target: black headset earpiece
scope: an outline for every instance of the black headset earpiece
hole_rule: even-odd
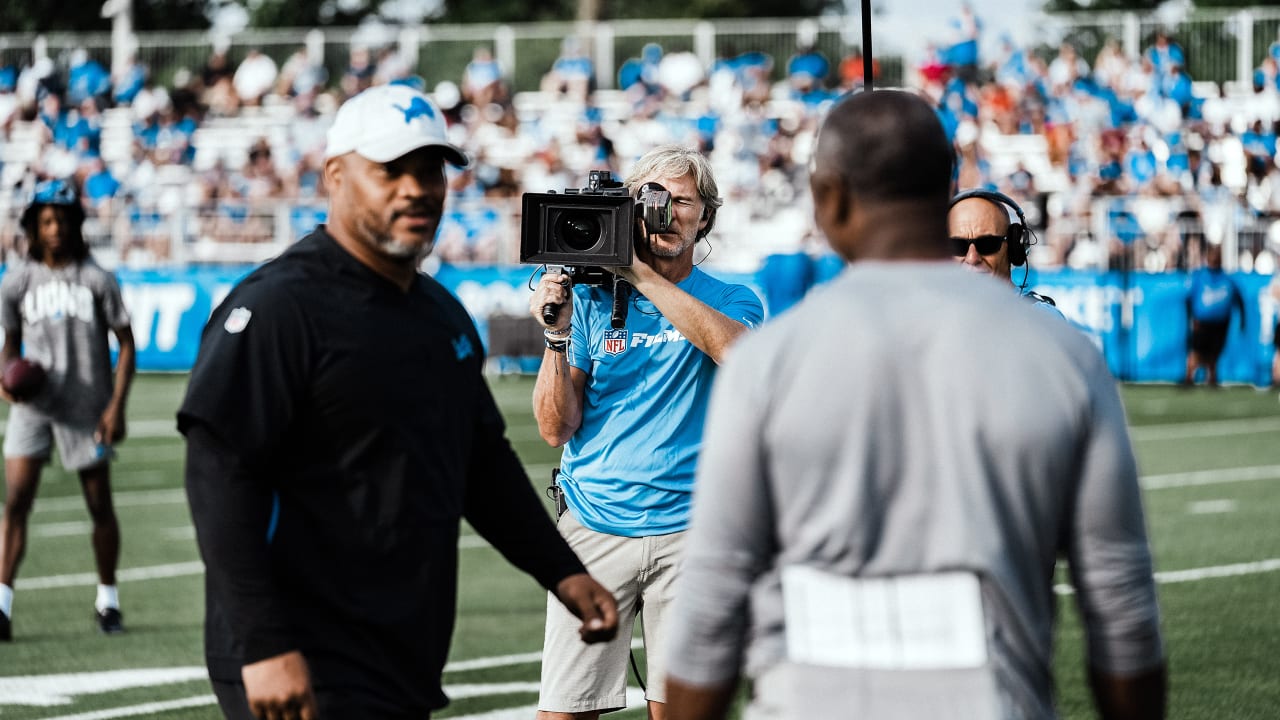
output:
[[[716,214],[716,210],[704,204],[699,223],[705,222],[707,224],[699,230],[697,234],[697,241],[705,238],[710,232],[715,222]]]
[[[1025,264],[1027,259],[1028,235],[1028,228],[1024,213],[1018,204],[1006,195],[996,191],[978,188],[963,191],[954,196],[950,202],[949,209],[964,200],[972,198],[981,198],[998,205],[1002,205],[1013,211],[1017,218],[1017,222],[1011,222],[1007,233],[1008,255],[1011,265],[1016,266],[1021,266]]]

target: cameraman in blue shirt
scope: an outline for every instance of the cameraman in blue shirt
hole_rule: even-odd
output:
[[[654,149],[638,160],[624,184],[633,195],[648,182],[658,182],[672,194],[673,220],[668,232],[646,234],[637,240],[633,264],[615,271],[632,285],[624,328],[612,328],[613,291],[593,285],[572,286],[566,274],[546,273],[530,299],[530,311],[544,325],[547,343],[532,399],[541,436],[554,447],[564,446],[558,481],[567,509],[559,519],[558,528],[595,578],[616,595],[620,627],[615,640],[589,649],[578,640],[569,615],[549,602],[538,716],[540,720],[594,719],[602,712],[626,707],[626,667],[635,616],[642,613],[646,654],[650,718],[665,717],[663,630],[689,518],[695,466],[714,372],[734,340],[763,319],[762,303],[750,288],[718,281],[694,266],[694,248],[709,233],[721,202],[708,160],[694,150],[668,144]],[[559,306],[552,323],[541,314],[547,304]]]

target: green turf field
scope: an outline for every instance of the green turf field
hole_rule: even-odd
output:
[[[118,511],[124,536],[120,590],[129,633],[118,637],[100,637],[90,621],[94,586],[86,516],[75,479],[55,465],[45,471],[15,601],[15,643],[0,645],[0,719],[21,720],[36,718],[217,718],[203,674],[201,647],[201,571],[181,484],[183,448],[171,419],[187,378],[179,375],[139,376],[130,407],[131,432],[114,467]],[[1280,712],[1280,603],[1280,408],[1275,393],[1238,388],[1215,391],[1148,386],[1124,389],[1142,473],[1170,654],[1172,718],[1276,718]],[[455,702],[438,716],[525,720],[533,717],[545,595],[474,536],[462,538],[460,615],[446,684]],[[509,422],[512,442],[540,487],[558,455],[537,438],[530,411],[531,378],[500,377],[492,383]],[[1081,667],[1081,640],[1069,596],[1064,596],[1058,658],[1060,704],[1065,718],[1092,718]],[[635,708],[611,717],[640,718],[644,712]]]

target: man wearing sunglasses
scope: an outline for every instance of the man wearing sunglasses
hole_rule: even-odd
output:
[[[1026,240],[1027,226],[1020,207],[1011,199],[1001,193],[979,189],[965,190],[953,197],[948,215],[948,225],[952,254],[969,270],[1002,278],[1013,284],[1012,267],[1025,267],[1027,261]],[[1052,298],[1025,289],[1025,276],[1018,289],[1023,296],[1035,301],[1037,306],[1061,316]]]

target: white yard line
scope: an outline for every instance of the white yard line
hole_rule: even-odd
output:
[[[1130,435],[1136,441],[1155,441],[1189,439],[1204,437],[1215,437],[1240,434],[1274,432],[1280,429],[1280,418],[1268,417],[1231,420],[1223,420],[1147,425],[1130,428]]]
[[[1207,579],[1258,574],[1280,570],[1280,557],[1259,561],[1172,571],[1159,571],[1153,574],[1158,584],[1170,584],[1199,581]],[[1054,592],[1060,595],[1070,595],[1074,593],[1074,589],[1071,585],[1063,583],[1055,585]]]
[[[44,720],[105,720],[151,714],[173,710],[215,705],[217,701],[213,695],[203,695],[174,700],[153,702],[143,704],[47,718]]]
[[[130,420],[127,425],[128,436],[140,439],[154,439],[170,437],[180,437],[176,425],[176,419],[149,419],[145,420]],[[2,435],[7,427],[7,419],[0,422],[0,435]]]
[[[187,502],[185,490],[180,488],[170,489],[118,491],[113,492],[113,504],[117,507],[151,506],[169,504],[183,504]],[[79,495],[40,499],[38,495],[34,505],[36,510],[53,510],[57,511],[74,510],[84,510],[86,501]]]
[[[196,575],[203,573],[204,569],[203,564],[198,561],[139,567],[120,570],[116,574],[118,582],[129,582]],[[98,585],[98,578],[95,572],[70,574],[20,579],[16,586],[19,590],[31,590],[76,587],[89,587]]]
[[[42,523],[31,523],[30,532],[33,537],[54,537],[87,536],[93,527],[89,521],[72,521],[70,522]]]
[[[204,695],[169,701],[157,702],[49,718],[45,720],[108,720],[114,718],[132,717],[171,710],[213,705],[217,703],[213,695]],[[445,693],[454,699],[521,693],[538,693],[538,682],[522,683],[505,683],[445,686]],[[526,720],[537,713],[537,704],[519,707],[500,709],[481,713],[454,717],[449,720]],[[628,708],[641,707],[645,701],[643,692],[637,688],[627,687],[626,700]]]
[[[1280,479],[1280,465],[1267,465],[1263,466],[1239,467],[1144,476],[1140,479],[1141,487],[1145,490],[1156,490],[1182,487],[1211,485],[1247,481]]]
[[[203,564],[198,561],[139,567],[121,570],[117,573],[119,581],[126,582],[188,576],[201,574],[204,570]],[[29,578],[23,578],[19,583],[22,590],[32,590],[73,587],[85,587],[96,586],[98,581],[96,573],[80,573]],[[459,538],[459,550],[491,547],[484,539],[476,535],[465,535]],[[170,529],[165,533],[172,538],[178,529]]]

